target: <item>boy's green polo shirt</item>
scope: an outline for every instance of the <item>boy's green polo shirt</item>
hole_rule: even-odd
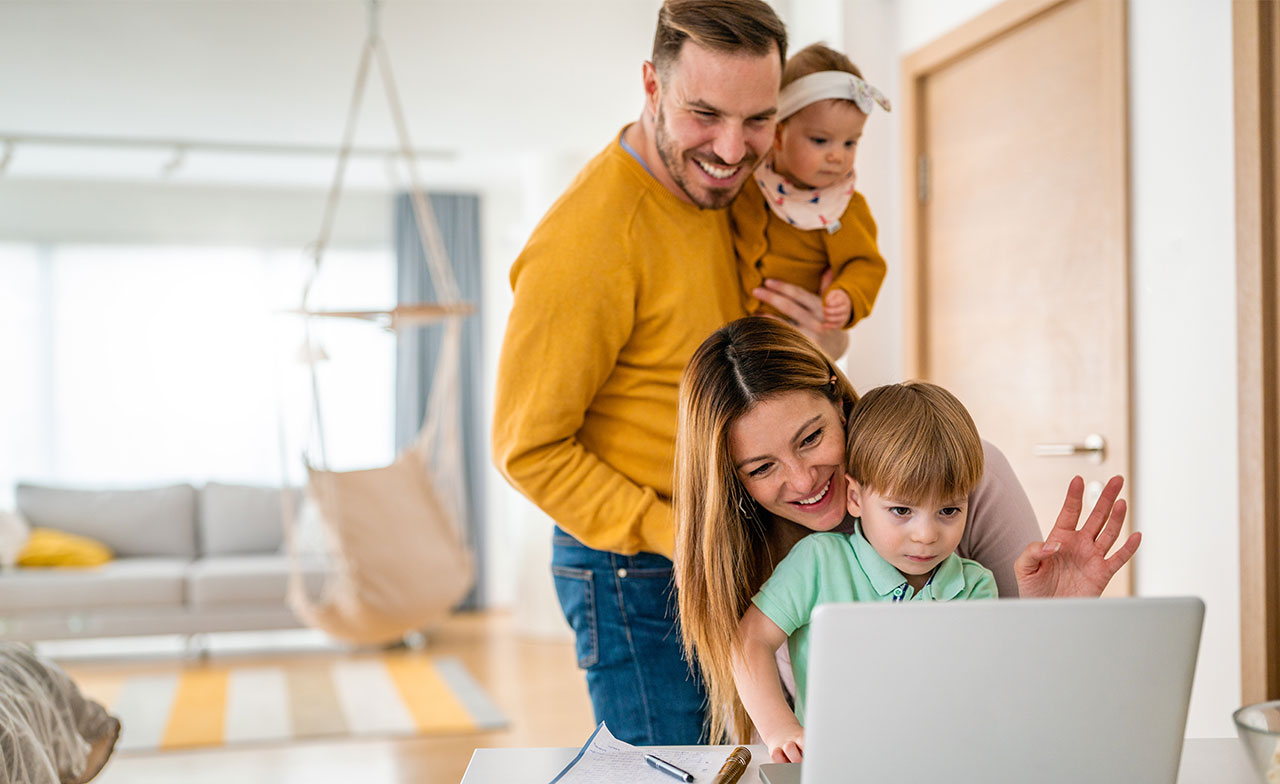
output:
[[[925,600],[946,600],[997,597],[996,584],[992,573],[975,561],[961,558],[953,553],[936,568],[929,582],[917,593],[910,587],[902,574],[875,551],[863,535],[859,522],[853,534],[819,533],[807,536],[794,546],[751,601],[788,635],[788,646],[796,684],[796,715],[803,725],[804,715],[809,623],[813,610],[821,604],[844,602]],[[856,651],[850,651],[851,666],[856,666]]]

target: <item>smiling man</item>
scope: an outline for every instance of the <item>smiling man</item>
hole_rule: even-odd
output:
[[[644,64],[645,109],[640,123],[626,128],[622,142],[636,151],[655,178],[675,196],[704,209],[727,208],[772,143],[778,90],[768,88],[781,82],[781,60],[776,48],[754,53],[750,49],[719,51],[694,39],[681,47],[656,46],[653,60]]]
[[[628,126],[584,169],[542,220],[510,272],[515,298],[499,361],[493,437],[494,460],[513,485],[555,519],[552,569],[561,606],[575,632],[579,665],[585,669],[594,710],[617,737],[635,744],[697,744],[703,732],[705,693],[701,679],[681,657],[672,581],[673,517],[670,503],[679,378],[694,350],[711,331],[744,314],[726,210],[772,142],[781,70],[786,50],[785,27],[762,0],[667,0],[660,12],[652,57],[643,67],[644,107],[639,121]],[[821,303],[815,293],[784,287],[760,294],[838,356],[846,339],[842,331],[822,332]]]

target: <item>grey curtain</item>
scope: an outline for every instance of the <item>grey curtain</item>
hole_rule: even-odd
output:
[[[481,320],[478,309],[482,297],[478,196],[461,194],[431,194],[429,198],[463,300],[477,305],[477,312],[464,322],[461,351],[460,392],[461,431],[468,517],[462,522],[476,559],[476,585],[460,606],[466,610],[482,606],[486,567],[484,556],[484,526],[485,512],[482,482],[484,474],[486,436],[481,418]],[[402,449],[414,440],[422,423],[444,328],[435,325],[400,331],[397,343],[395,425],[397,449]],[[395,228],[399,303],[410,303],[437,300],[423,253],[409,194],[401,194],[396,197]]]

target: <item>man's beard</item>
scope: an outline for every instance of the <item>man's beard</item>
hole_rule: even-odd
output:
[[[745,179],[735,187],[727,188],[703,187],[700,193],[695,192],[685,176],[684,157],[665,129],[665,119],[661,105],[658,106],[655,122],[655,144],[660,157],[671,178],[692,203],[703,209],[722,209],[728,207],[739,192]],[[749,148],[739,164],[751,170],[758,158]],[[715,165],[731,168],[733,167],[716,159]]]

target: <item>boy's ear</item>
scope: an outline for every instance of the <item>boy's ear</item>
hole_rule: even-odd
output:
[[[862,517],[862,499],[861,501],[862,490],[859,484],[850,476],[846,474],[847,498],[847,509],[850,515],[857,517]]]

